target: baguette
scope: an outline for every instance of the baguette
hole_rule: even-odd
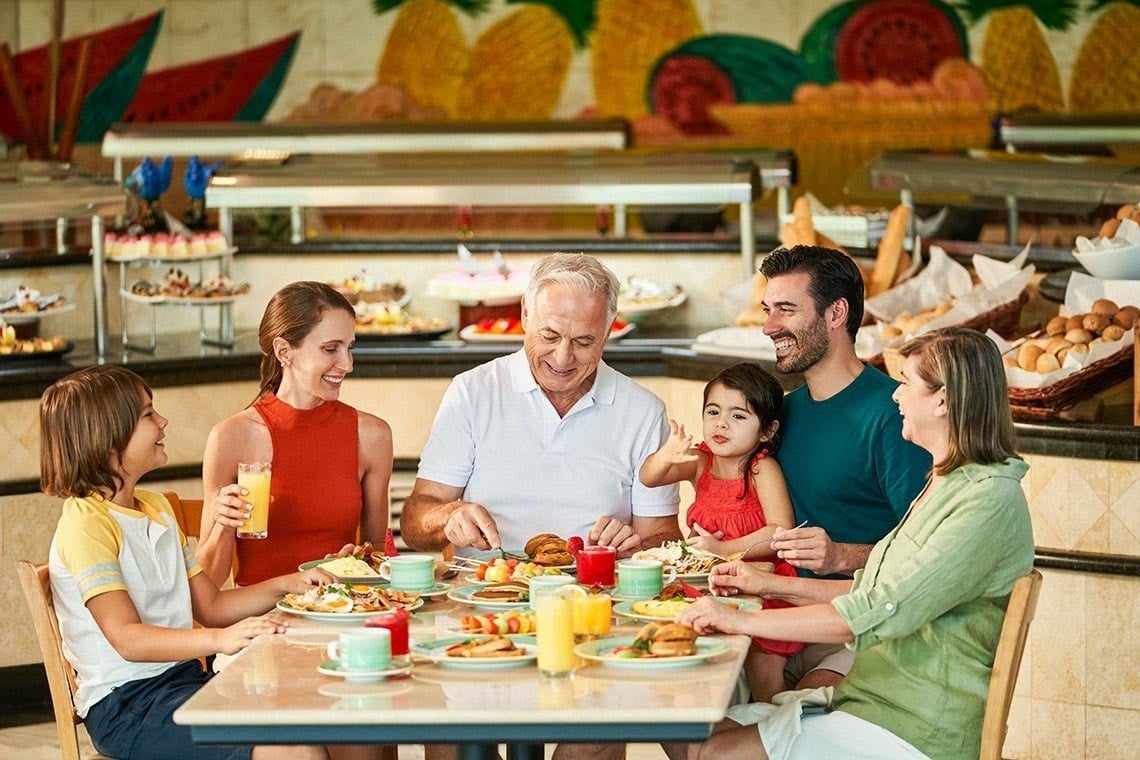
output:
[[[910,210],[907,206],[899,204],[890,213],[883,236],[879,243],[877,256],[867,289],[867,295],[871,297],[888,290],[894,282],[900,272],[900,265],[903,253],[903,245],[910,216]]]
[[[802,195],[793,202],[793,213],[792,232],[796,240],[794,244],[811,245],[817,245],[816,235],[812,221],[811,203],[805,195]]]

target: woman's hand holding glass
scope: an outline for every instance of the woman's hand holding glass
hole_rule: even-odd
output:
[[[221,488],[218,495],[213,502],[216,523],[236,530],[251,515],[252,507],[244,497],[248,495],[246,489],[235,482]]]

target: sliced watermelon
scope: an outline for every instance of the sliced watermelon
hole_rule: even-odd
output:
[[[86,93],[76,137],[77,142],[100,141],[108,126],[120,118],[143,74],[164,14],[160,11],[140,19],[92,33],[93,45]],[[13,60],[33,118],[38,121],[43,111],[47,87],[48,45],[26,50],[14,56]],[[60,76],[57,91],[57,126],[61,126],[74,78],[82,35],[61,41]],[[13,111],[9,94],[0,85],[0,131],[16,142],[26,139]]]
[[[721,34],[698,37],[688,40],[660,58],[651,72],[647,86],[647,101],[652,112],[666,115],[684,130],[727,131],[707,114],[708,105],[714,103],[789,102],[797,85],[811,79],[810,71],[799,54],[773,42],[750,36]]]
[[[849,0],[831,8],[818,17],[800,40],[800,54],[812,75],[813,80],[822,84],[830,84],[838,79],[836,68],[835,53],[836,43],[843,27],[857,9],[867,4],[870,0]]]
[[[244,120],[260,120],[268,110],[278,93],[294,54],[300,36],[299,32],[238,53],[199,61],[145,74],[122,120],[126,122],[148,123],[157,122],[198,122]]]
[[[842,80],[868,82],[882,77],[903,85],[929,80],[940,61],[953,57],[968,58],[968,43],[965,29],[956,11],[940,0],[871,0],[853,11],[840,31],[835,48],[836,71]]]

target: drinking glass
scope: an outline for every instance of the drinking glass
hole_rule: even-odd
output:
[[[236,534],[238,538],[249,539],[264,539],[268,536],[267,528],[270,497],[271,464],[267,462],[256,462],[252,463],[238,463],[238,485],[247,490],[246,499],[251,506],[251,512],[242,525],[237,528]]]
[[[563,677],[571,675],[577,664],[577,658],[575,654],[573,603],[575,593],[583,593],[579,586],[564,586],[541,595],[537,601],[536,618],[537,665],[543,675],[551,677]]]

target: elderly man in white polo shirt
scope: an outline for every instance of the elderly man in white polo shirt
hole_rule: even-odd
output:
[[[616,310],[620,282],[604,264],[587,255],[558,253],[544,258],[534,266],[522,308],[524,348],[457,376],[445,394],[421,459],[417,480],[402,512],[401,529],[407,544],[421,550],[437,550],[450,543],[459,555],[496,548],[519,549],[535,533],[550,532],[563,537],[581,536],[587,545],[613,545],[621,556],[680,537],[677,487],[644,488],[636,477],[642,461],[667,439],[668,424],[662,400],[601,361]]]

